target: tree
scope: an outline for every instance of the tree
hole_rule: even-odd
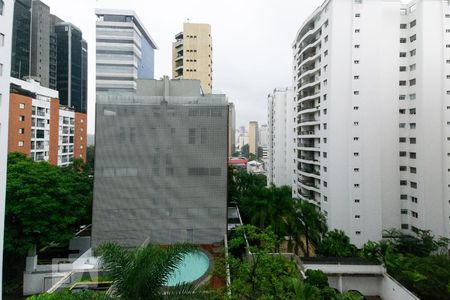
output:
[[[180,263],[185,255],[194,250],[193,246],[185,244],[179,244],[163,248],[157,245],[149,244],[140,248],[128,250],[114,243],[107,243],[100,246],[96,251],[96,255],[100,255],[104,269],[108,272],[113,282],[114,295],[125,300],[164,299],[202,299],[203,293],[197,289],[197,285],[190,283],[182,283],[172,287],[166,286],[167,281]]]
[[[237,170],[229,166],[228,171],[228,203],[236,205],[243,196],[249,192],[250,188],[257,187],[261,188],[266,187],[267,183],[267,179],[265,175],[259,174],[255,174],[251,173],[241,170]]]
[[[249,153],[248,158],[251,162],[252,161],[257,160],[257,156],[253,153]]]
[[[331,231],[326,234],[324,238],[318,246],[315,252],[319,255],[329,257],[351,257],[356,256],[357,252],[356,246],[350,243],[350,238],[341,230],[334,229],[336,230]]]
[[[310,243],[317,247],[322,239],[323,235],[327,232],[327,228],[325,216],[312,204],[305,201],[298,200],[294,203],[290,217],[290,230],[296,241],[296,245],[301,246],[303,251],[308,258],[310,255]],[[303,243],[303,236],[305,241]]]
[[[86,163],[88,166],[89,171],[90,169],[90,174],[92,174],[94,173],[95,159],[95,146],[93,145],[89,146],[88,146],[86,150]]]
[[[78,229],[80,225],[89,224],[91,217],[87,214],[92,198],[92,180],[85,173],[76,171],[73,167],[62,168],[43,162],[36,162],[19,153],[11,153],[8,157],[7,188],[6,197],[4,253],[5,262],[4,267],[5,280],[6,284],[16,284],[21,281],[26,253],[35,246],[39,247],[53,243],[64,243],[69,241]]]
[[[112,298],[108,296],[103,292],[84,291],[77,293],[73,293],[67,289],[62,291],[53,293],[45,293],[28,297],[26,300],[111,300]]]

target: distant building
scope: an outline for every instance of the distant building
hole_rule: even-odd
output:
[[[237,131],[238,134],[236,143],[237,149],[237,150],[242,151],[242,147],[248,144],[249,142],[249,138],[248,133],[246,130],[245,126],[241,126]]]
[[[228,157],[231,157],[236,151],[236,114],[235,107],[233,103],[229,103],[228,125]]]
[[[204,95],[200,93],[200,80],[169,80],[166,76],[163,80],[138,80],[136,94],[99,93],[97,97],[96,136],[96,154],[93,213],[93,231],[92,242],[94,248],[106,241],[115,241],[128,246],[138,246],[147,240],[160,244],[170,244],[178,242],[188,242],[198,244],[209,244],[222,241],[227,227],[226,221],[227,207],[227,166],[228,104],[225,95],[217,94]]]
[[[4,213],[0,213],[0,265],[2,265],[3,258],[4,230],[4,219],[6,191],[6,177],[7,159],[9,111],[9,94],[10,86],[9,86],[11,70],[11,54],[13,30],[14,0],[0,0],[0,170],[2,170],[0,173],[0,211]],[[2,282],[2,274],[0,271],[0,282]],[[0,296],[2,293],[0,284]]]
[[[40,86],[39,83],[32,80],[26,81],[11,78],[11,90],[9,108],[9,129],[8,152],[22,152],[36,161],[47,161],[52,164],[60,166],[66,166],[75,158],[80,158],[86,161],[86,145],[87,121],[86,114],[80,113],[73,110],[60,104],[57,91]]]
[[[259,129],[259,139],[258,158],[259,158],[266,161],[268,158],[268,144],[269,146],[268,139],[268,127],[265,123],[264,125],[261,125]]]
[[[249,143],[248,141],[249,147],[249,154],[251,153],[257,155],[257,152],[259,143],[258,138],[259,138],[258,127],[258,122],[254,121],[251,121],[249,124]]]
[[[96,9],[97,18],[96,29],[96,92],[135,92],[137,87],[137,79],[154,79],[154,50],[158,49],[156,44],[134,11],[124,10],[102,9]]]
[[[183,23],[183,32],[178,33],[175,37],[176,40],[173,44],[173,55],[172,70],[174,79],[197,79],[201,81],[201,86],[204,93],[209,94],[212,90],[212,79],[213,75],[212,70],[212,53],[213,49],[212,46],[211,27],[209,24],[187,23]]]
[[[85,113],[87,112],[87,100],[83,85],[83,83],[87,80],[82,77],[88,74],[82,68],[88,64],[82,60],[88,58],[83,53],[83,46],[86,46],[86,42],[82,41],[82,31],[72,24],[67,22],[55,24],[55,31],[57,38],[57,89],[59,93],[61,104],[73,108],[78,112]]]
[[[31,24],[31,0],[16,0],[14,7],[13,29],[12,36],[11,68],[11,76],[20,79],[30,76],[30,48],[31,34],[30,30]]]
[[[267,167],[268,171],[268,184],[273,184],[277,186],[293,186],[293,177],[295,165],[294,159],[295,155],[294,132],[294,95],[292,87],[291,88],[275,89],[272,93],[268,95],[268,161]]]
[[[31,41],[30,75],[35,79],[39,81],[42,87],[50,87],[50,57],[51,35],[54,30],[51,22],[52,18],[50,12],[50,7],[41,1],[37,0],[32,0]],[[52,88],[56,90],[56,87]]]

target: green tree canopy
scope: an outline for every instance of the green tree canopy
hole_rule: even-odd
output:
[[[6,282],[20,280],[24,267],[23,263],[28,250],[35,245],[39,247],[50,244],[51,242],[62,243],[69,241],[81,224],[90,224],[91,216],[88,214],[92,199],[92,181],[84,172],[79,172],[73,167],[62,168],[43,162],[36,162],[22,154],[12,152],[8,157],[4,250],[5,254],[4,274]]]
[[[315,252],[319,255],[327,257],[352,257],[357,255],[357,250],[356,246],[350,243],[350,238],[341,230],[335,230],[327,232],[324,238],[318,246]]]

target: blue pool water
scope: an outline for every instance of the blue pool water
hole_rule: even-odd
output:
[[[185,255],[182,261],[176,270],[172,273],[167,282],[167,286],[174,286],[177,284],[185,282],[189,283],[194,281],[198,279],[202,276],[208,271],[209,265],[209,260],[208,256],[204,253],[200,251],[195,251]]]

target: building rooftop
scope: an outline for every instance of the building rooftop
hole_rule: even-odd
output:
[[[144,25],[137,15],[135,11],[131,10],[113,9],[96,9],[94,13],[98,16],[103,16],[107,15],[114,16],[128,16],[133,17],[134,24],[137,26],[151,46],[156,50],[158,47],[156,43],[151,36],[147,30],[144,26]]]

